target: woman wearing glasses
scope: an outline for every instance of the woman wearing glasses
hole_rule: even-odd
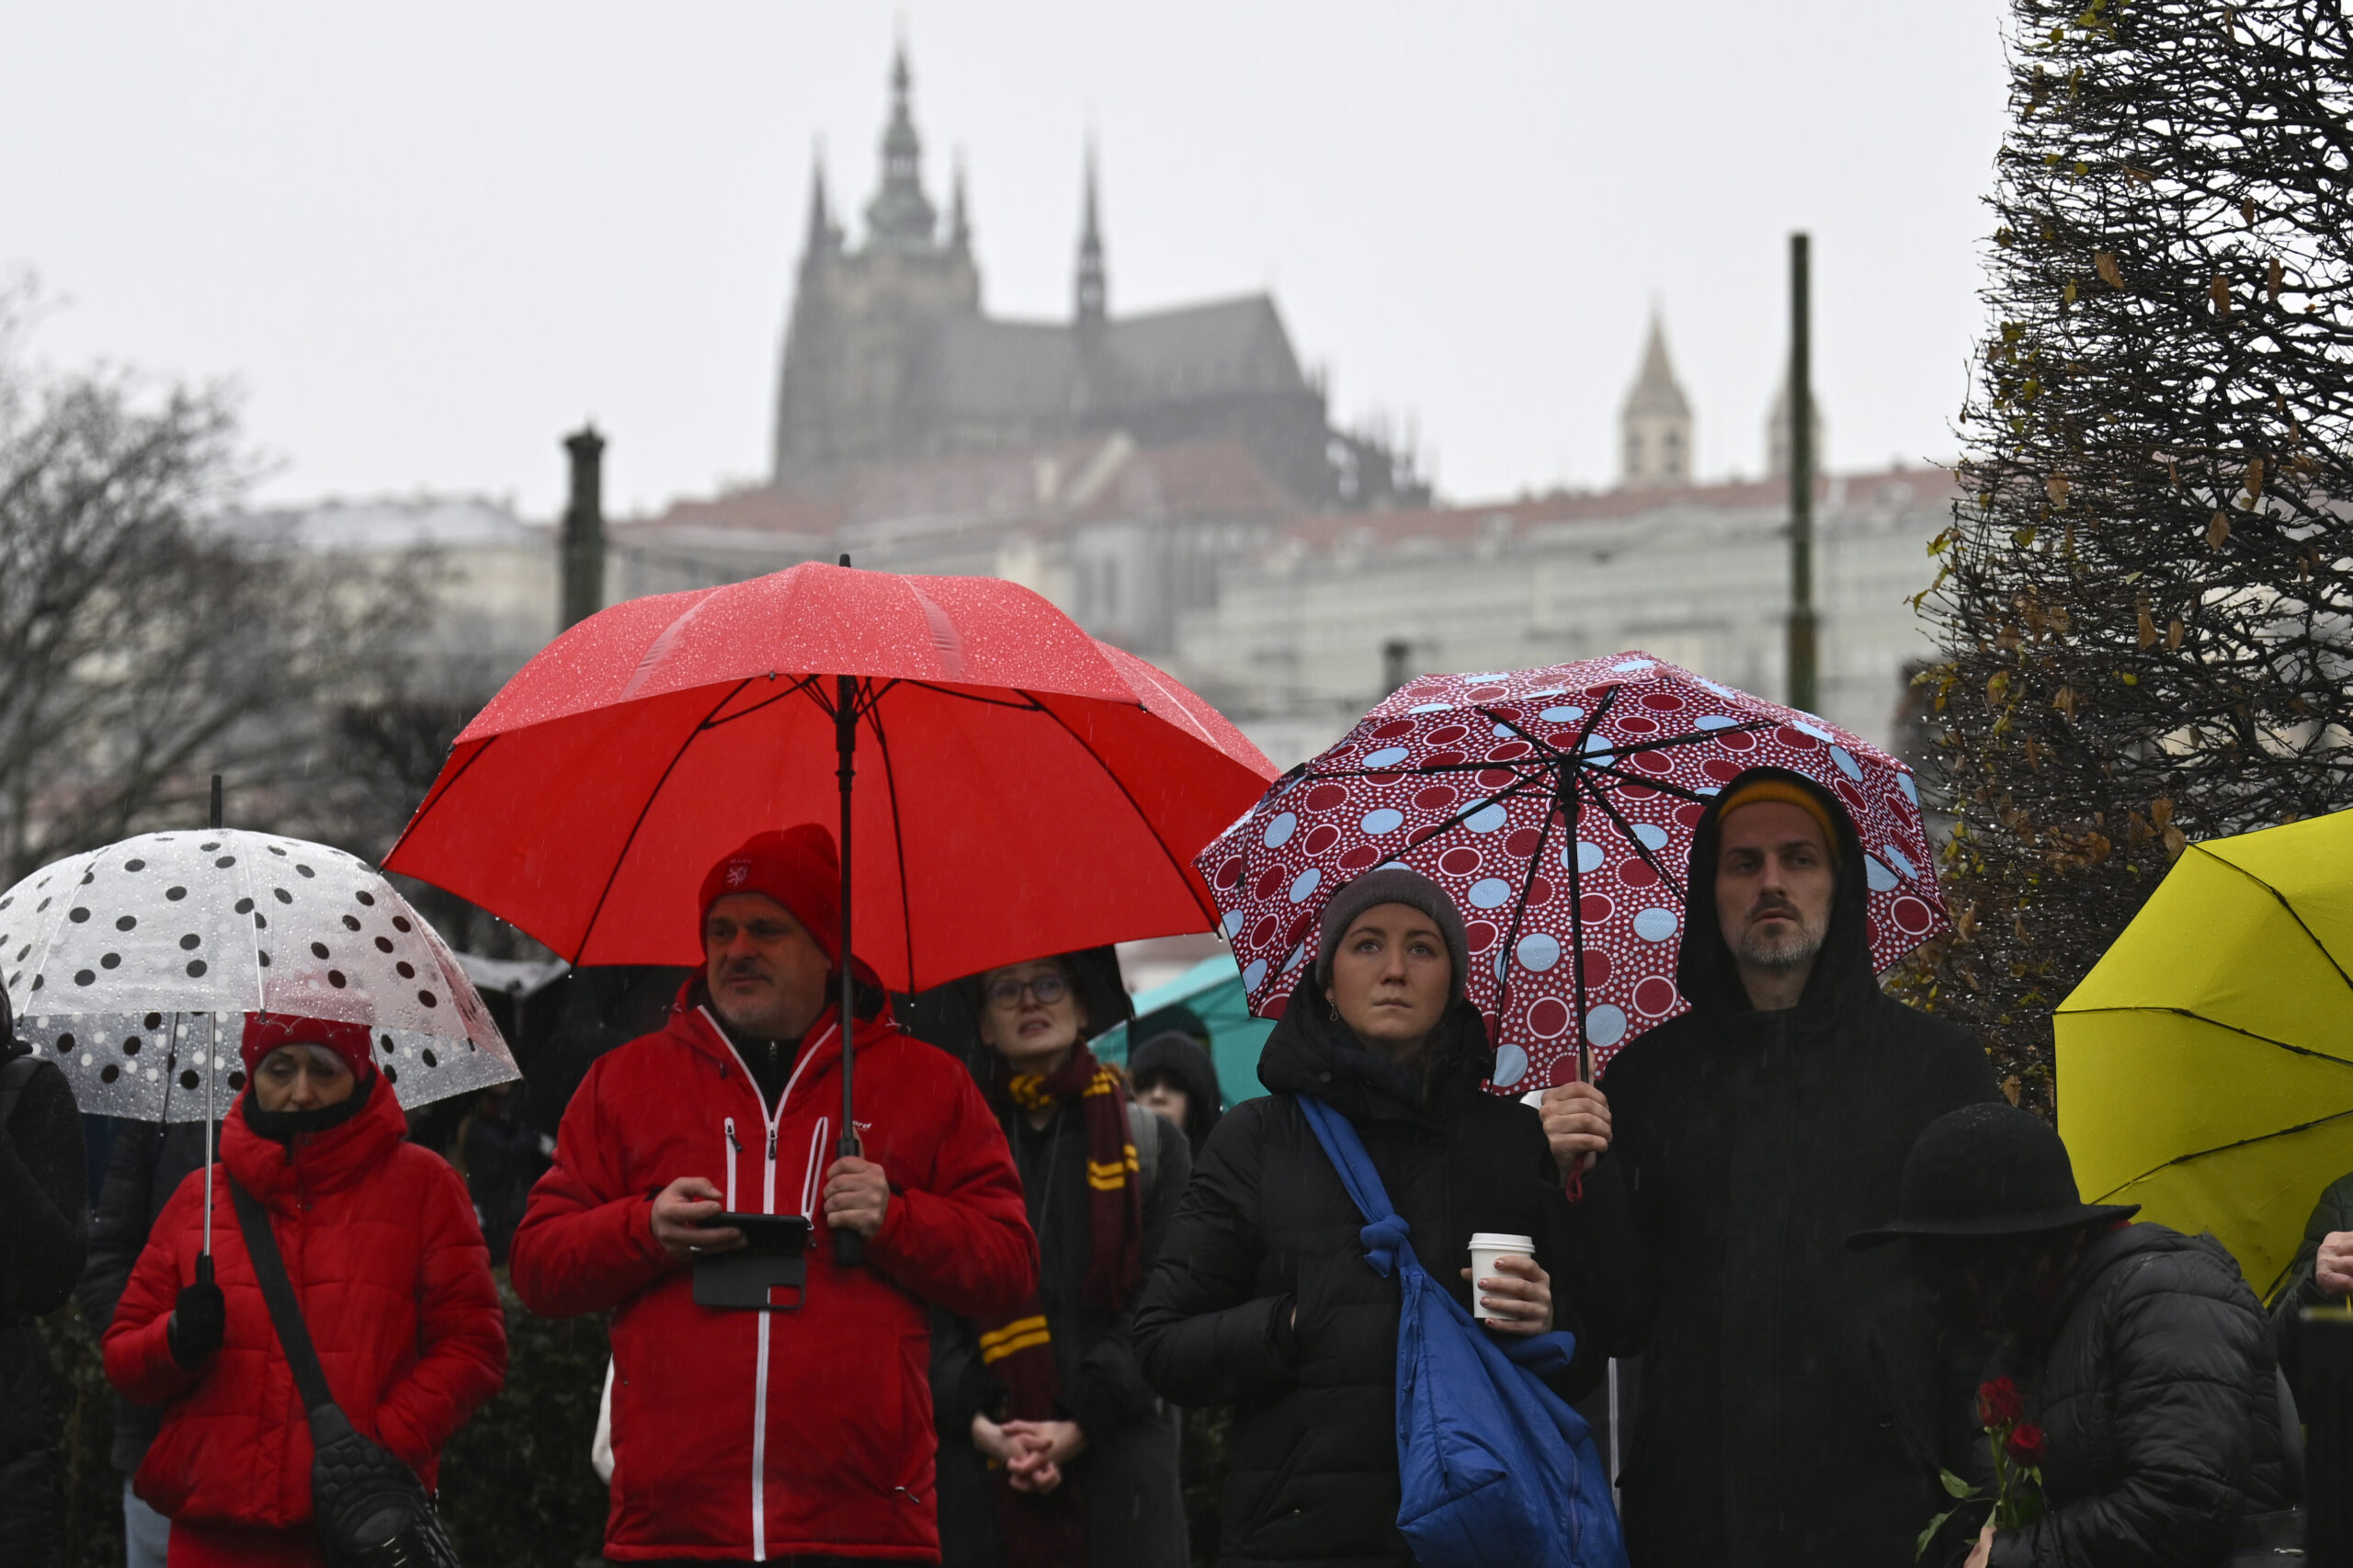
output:
[[[1120,1072],[1098,1063],[1085,1041],[1124,1016],[1124,995],[1109,985],[1082,989],[1076,955],[1003,966],[967,983],[983,1049],[975,1068],[1009,1141],[1041,1254],[1038,1292],[1017,1311],[999,1320],[947,1319],[935,1324],[933,1379],[940,1436],[938,1492],[943,1562],[952,1568],[1131,1564],[1181,1568],[1189,1561],[1178,1476],[1178,1415],[1146,1386],[1129,1348],[1133,1305],[1190,1169],[1183,1131],[1133,1103]]]

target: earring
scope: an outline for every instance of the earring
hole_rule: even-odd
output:
[[[1327,998],[1326,1006],[1327,1020],[1332,1023],[1336,1024],[1342,1020],[1336,1006],[1336,1003]]]

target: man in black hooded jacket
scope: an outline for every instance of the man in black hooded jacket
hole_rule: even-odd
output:
[[[1691,1009],[1630,1045],[1603,1079],[1616,1141],[1588,1175],[1575,1221],[1584,1269],[1586,1315],[1616,1352],[1643,1354],[1633,1438],[1620,1478],[1626,1540],[1633,1568],[1854,1568],[1910,1563],[1919,1529],[1943,1506],[1936,1471],[1947,1451],[1941,1380],[1911,1286],[1897,1260],[1849,1251],[1845,1237],[1892,1214],[1904,1159],[1919,1131],[1944,1112],[1997,1094],[1984,1052],[1962,1029],[1898,1004],[1877,989],[1869,947],[1865,850],[1847,812],[1830,793],[1794,774],[1759,767],[1733,779],[1700,819],[1693,845],[1677,983]]]

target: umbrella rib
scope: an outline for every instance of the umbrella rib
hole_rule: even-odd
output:
[[[2353,1108],[2301,1123],[2182,1154],[2167,1159],[2111,1188],[2093,1201],[2107,1201],[2133,1186],[2174,1166],[2340,1121],[2353,1115]]]
[[[787,700],[795,694],[809,691],[820,677],[812,675],[799,677],[786,689],[767,697],[740,710],[719,717],[717,709],[699,725],[699,729],[715,729],[754,715],[777,703]],[[730,699],[755,677],[748,677],[729,694]]]
[[[1632,827],[1601,790],[1596,788],[1592,792],[1592,798],[1609,817],[1643,862],[1681,898],[1688,896],[1676,879],[1654,859],[1649,848],[1636,835]]]
[[[2291,1053],[2353,1067],[2353,1060],[2285,1041],[2209,1017],[2188,1008],[2165,1006],[2119,1006],[2102,1007],[2063,1008],[2064,1017],[2086,1017],[2097,1014],[2129,1014],[2163,1013],[2183,1017]]]
[[[2291,903],[2276,888],[2259,877],[2208,848],[2206,854],[2232,869],[2270,895],[2304,935],[2349,990],[2353,990],[2353,979],[2305,923]]]
[[[1179,861],[1142,809],[1125,782],[1057,711],[1029,692],[1023,691],[1019,694],[1064,730],[1120,792],[1154,843],[1170,865],[1198,909],[1215,925],[1219,915],[1213,900],[1205,903],[1185,864]]]
[[[912,917],[902,816],[897,795],[895,775],[888,736],[882,725],[880,705],[880,692],[866,706],[867,717],[881,756],[886,791],[890,800],[890,814],[898,874],[897,878],[907,960],[909,983],[912,986],[915,971],[915,926]]]
[[[710,721],[752,682],[749,676],[731,688],[681,743],[642,804],[637,816],[613,860],[602,890],[573,952],[568,957],[570,962],[578,965],[632,845],[663,790],[694,740],[710,727]]]
[[[939,685],[927,681],[913,679],[902,679],[892,684],[904,684],[945,697],[978,703],[983,705],[1007,708],[1029,711],[1050,711],[1040,700],[1029,692],[1016,689],[1024,701],[1009,701],[1005,699]]]

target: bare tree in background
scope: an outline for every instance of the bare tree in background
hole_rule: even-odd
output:
[[[144,828],[202,823],[210,774],[227,777],[240,826],[329,825],[308,803],[332,798],[335,712],[400,677],[403,628],[416,619],[423,572],[369,572],[319,554],[262,551],[211,526],[250,477],[231,400],[218,390],[148,386],[126,373],[54,373],[35,369],[21,353],[28,290],[0,295],[0,869],[10,881],[54,858]]]
[[[1910,991],[1986,1032],[2014,1098],[2051,1110],[2050,1013],[2097,960],[2191,838],[2234,834],[2353,805],[2353,26],[2337,0],[2013,0],[2011,129],[2000,152],[1989,335],[1964,422],[1971,438],[1954,523],[1931,547],[1944,563],[1926,607],[1938,622],[1946,662],[1928,671],[1948,805],[1959,820],[1944,866],[1957,936],[1924,952]]]

